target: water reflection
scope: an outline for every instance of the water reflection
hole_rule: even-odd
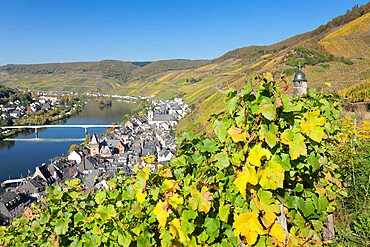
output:
[[[23,131],[15,135],[10,137],[3,140],[0,140],[0,150],[4,148],[7,148],[9,151],[14,145],[14,141],[12,140],[5,140],[8,139],[16,139],[20,137],[25,137],[23,139],[30,137],[35,137],[35,133],[33,129],[24,129]],[[42,128],[38,129],[38,133],[43,132],[47,130],[47,128]]]
[[[22,173],[24,177],[28,172],[28,168],[33,173],[35,167],[45,163],[50,163],[51,158],[67,154],[69,147],[73,144],[81,144],[85,138],[85,130],[82,128],[50,128],[48,129],[39,129],[38,134],[39,138],[43,138],[44,142],[9,141],[0,141],[0,182],[9,178],[19,178]],[[137,105],[113,101],[111,107],[100,110],[98,102],[90,101],[85,107],[80,114],[67,120],[65,119],[55,124],[110,124],[114,122],[118,123],[124,114],[130,114],[131,109]],[[35,134],[33,130],[28,130],[18,135],[15,139],[35,138]],[[102,134],[107,128],[88,128],[89,135],[93,133]],[[54,142],[46,138],[57,139],[66,139],[62,142]]]
[[[6,141],[0,140],[0,151],[1,149],[5,149],[5,148],[9,150],[12,148],[10,147],[13,147],[15,143],[14,141]]]

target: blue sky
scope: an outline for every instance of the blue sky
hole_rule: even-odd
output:
[[[0,0],[0,65],[11,64],[87,61],[97,61],[105,59],[114,59],[128,61],[142,61],[183,58],[190,59],[212,59],[218,57],[231,50],[250,45],[269,45],[283,40],[292,36],[312,30],[339,15],[343,14],[357,4],[364,5],[370,0],[303,0],[299,1],[285,0],[254,1],[220,0],[207,1],[199,0],[162,0],[150,1],[142,0],[102,1],[33,0]]]

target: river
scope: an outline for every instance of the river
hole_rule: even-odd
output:
[[[85,130],[82,128],[48,128],[50,129],[39,130],[38,136],[40,141],[0,141],[0,182],[9,179],[24,177],[28,175],[28,169],[32,174],[35,170],[35,166],[39,166],[43,163],[50,163],[52,158],[59,156],[66,155],[71,145],[76,144],[78,145],[84,141],[72,141],[69,139],[80,139],[85,138]],[[58,124],[74,125],[75,124],[104,124],[119,123],[123,115],[129,113],[135,104],[113,101],[112,106],[100,109],[96,101],[89,101],[81,112],[75,116]],[[19,134],[15,139],[34,139],[35,135],[33,131],[28,133]],[[88,128],[88,134],[94,133],[101,134],[108,128]],[[68,140],[51,141],[45,140],[46,138],[53,139],[66,139]],[[0,193],[4,192],[0,188]]]

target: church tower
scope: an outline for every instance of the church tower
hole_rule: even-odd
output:
[[[154,117],[154,113],[152,105],[150,105],[148,109],[148,122],[152,121]]]
[[[94,133],[91,140],[89,144],[90,152],[90,156],[92,156],[96,154],[99,154],[99,143],[97,135]]]

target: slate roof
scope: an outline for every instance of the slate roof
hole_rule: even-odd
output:
[[[113,148],[117,146],[117,145],[120,140],[118,139],[111,139],[113,140],[109,140],[108,139],[107,144],[109,148]]]
[[[44,180],[39,176],[37,176],[32,179],[28,181],[36,188],[43,189],[45,187]]]
[[[134,147],[129,150],[132,151],[132,153],[137,154],[135,155],[140,155],[142,150],[140,147]]]
[[[168,149],[165,149],[161,150],[158,154],[158,155],[162,156],[166,156],[165,157],[169,154],[171,153],[172,155],[172,152]]]
[[[0,202],[0,226],[3,225],[5,225],[5,222],[10,218],[10,214],[5,205],[6,204],[4,204]]]
[[[48,183],[49,184],[50,184],[55,181],[50,172],[47,165],[46,164],[44,165],[40,166],[42,167],[37,167],[36,169],[38,168]]]
[[[93,190],[95,185],[96,179],[94,178],[99,177],[99,170],[92,170],[91,173],[85,174],[82,177],[82,182],[83,182],[85,186],[89,188],[89,190]]]
[[[85,170],[95,170],[97,168],[98,164],[97,160],[90,156],[87,157],[83,160],[79,166],[79,171],[82,172]]]
[[[153,120],[154,121],[176,121],[175,117],[172,115],[168,114],[165,114],[161,115],[154,115]]]
[[[0,196],[0,204],[3,204],[7,210],[8,211],[10,211],[18,206],[23,203],[25,203],[31,200],[32,199],[28,196],[24,194],[18,194],[12,191],[9,191]],[[5,216],[7,216],[6,211],[5,212],[3,207],[1,210],[1,214],[2,214]]]
[[[107,141],[105,137],[104,139],[100,140],[100,146],[106,146],[107,145]]]
[[[15,201],[18,199],[16,198],[20,199],[19,195],[16,193],[12,191],[9,191],[0,196],[0,202],[4,204],[5,205],[10,202],[14,200]]]
[[[55,173],[57,175],[59,179],[63,178],[63,175],[59,168],[53,164],[49,164],[51,165],[48,165],[48,169],[51,175],[54,176]]]

